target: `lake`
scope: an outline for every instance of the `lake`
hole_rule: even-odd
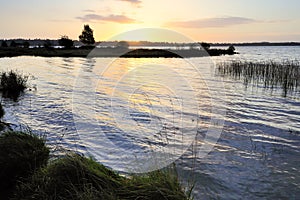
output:
[[[114,169],[124,173],[149,171],[166,166],[175,161],[179,175],[185,185],[195,182],[194,195],[196,199],[296,199],[300,194],[300,96],[291,96],[283,97],[281,89],[267,90],[262,87],[245,87],[242,80],[219,77],[216,72],[215,63],[232,60],[265,61],[299,60],[300,47],[236,47],[238,55],[207,58],[191,58],[187,59],[169,58],[53,58],[31,57],[0,58],[0,71],[15,69],[30,76],[30,88],[16,102],[3,98],[2,102],[6,113],[4,119],[16,129],[25,129],[29,126],[34,133],[46,136],[48,145],[52,148],[54,156],[70,150],[92,156],[98,161]]]

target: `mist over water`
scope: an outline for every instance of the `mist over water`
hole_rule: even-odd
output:
[[[189,181],[196,181],[194,192],[195,199],[208,199],[212,198],[229,199],[285,198],[296,199],[300,194],[299,154],[300,148],[300,102],[298,96],[282,97],[280,90],[269,91],[259,87],[245,87],[241,81],[216,76],[214,67],[204,58],[190,58],[203,76],[192,76],[185,60],[174,58],[154,58],[142,59],[118,58],[111,66],[110,70],[102,73],[111,58],[59,58],[18,57],[0,59],[1,70],[16,69],[26,74],[32,75],[30,82],[34,89],[26,91],[17,102],[6,99],[2,99],[6,112],[5,121],[12,123],[14,128],[29,126],[36,133],[46,135],[48,143],[57,155],[67,149],[94,156],[99,162],[113,167],[120,171],[127,171],[126,159],[132,155],[139,156],[139,152],[150,152],[154,149],[163,151],[167,144],[170,156],[181,156],[176,162],[179,174],[185,185]],[[237,47],[238,55],[211,58],[215,63],[224,61],[237,60],[257,61],[270,60],[280,61],[286,59],[294,60],[299,58],[300,47]],[[207,156],[199,158],[200,149],[207,130],[211,127],[211,118],[225,119],[221,135],[213,150]],[[163,67],[152,71],[148,66],[141,71],[135,71],[136,66],[144,66],[150,63],[154,66],[167,66],[180,74],[182,79],[174,79],[174,73],[165,73]],[[196,121],[196,138],[193,143],[193,136],[185,137],[186,130],[175,125],[182,123],[194,127]],[[163,86],[149,83],[149,77],[153,77],[155,83],[155,73],[170,75],[159,81],[169,80]],[[212,89],[209,85],[220,87],[222,81],[225,89],[216,97],[223,101],[211,101]],[[176,95],[176,91],[180,91],[184,94],[195,94],[183,107]],[[82,98],[76,102],[76,110],[74,114],[74,88],[76,94],[82,94]],[[220,116],[211,109],[226,109],[225,116]],[[76,119],[83,116],[87,119],[76,127]],[[185,111],[181,121],[177,121],[181,111]],[[198,111],[194,106],[193,98],[197,99]],[[132,89],[137,85],[141,86],[133,94]],[[192,87],[188,87],[184,80],[188,80]],[[119,147],[123,151],[115,151],[115,146]],[[107,140],[102,140],[98,137],[104,135]],[[121,76],[130,72],[131,76]],[[112,116],[111,105],[115,109]],[[85,131],[78,133],[80,127]],[[127,124],[129,118],[132,124]],[[100,130],[103,134],[99,135]]]

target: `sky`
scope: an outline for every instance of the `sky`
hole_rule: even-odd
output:
[[[0,39],[30,38],[53,39],[58,39],[61,35],[66,35],[73,39],[77,39],[81,32],[84,24],[89,24],[94,31],[95,41],[102,41],[109,40],[115,36],[132,30],[145,28],[168,29],[177,32],[194,41],[217,42],[258,42],[263,41],[278,42],[293,41],[300,42],[300,0],[184,0],[72,0],[0,0],[0,24],[1,30],[0,35]],[[166,36],[161,38],[157,35],[151,36],[144,34],[138,36],[127,34],[127,40],[146,40],[157,41],[166,40]],[[170,38],[170,42],[177,39]]]

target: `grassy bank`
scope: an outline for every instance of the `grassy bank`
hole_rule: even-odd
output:
[[[109,48],[111,47],[103,48],[95,48],[94,50],[91,48],[71,48],[67,49],[43,48],[32,48],[10,47],[2,47],[0,50],[0,57],[30,56],[53,57],[85,57],[89,56],[94,57],[124,57],[128,58],[161,57],[174,57],[178,58],[185,57],[183,58],[194,57],[211,56],[230,55],[235,54],[234,50],[226,49],[208,49],[207,51],[191,49],[179,50],[174,50],[152,49],[140,49],[130,50],[126,48]]]
[[[166,170],[162,170],[140,175],[135,175],[124,177],[89,158],[74,154],[68,154],[60,158],[49,160],[49,150],[45,145],[45,140],[30,133],[16,132],[6,132],[0,136],[0,165],[1,169],[0,178],[0,199],[78,199],[82,200],[91,199],[116,200],[114,199],[127,200],[156,200],[160,199],[171,200],[181,200],[188,199],[185,194],[179,182],[176,174]]]
[[[16,132],[9,131],[1,134],[0,137],[0,169],[1,167],[0,176],[0,199],[8,199],[14,192],[19,181],[25,181],[29,177],[37,170],[42,167],[46,165],[49,157],[49,149],[45,145],[45,141],[41,138],[34,135],[30,133]]]
[[[287,96],[288,93],[294,93],[298,92],[300,83],[300,65],[299,61],[289,61],[275,62],[271,61],[259,62],[235,61],[227,62],[219,63],[217,68],[218,70],[218,74],[224,76],[228,76],[232,77],[236,79],[242,79],[247,87],[249,84],[262,85],[268,89],[274,89],[280,87],[283,91],[283,96]]]

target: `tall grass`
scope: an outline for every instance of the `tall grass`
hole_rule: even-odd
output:
[[[119,198],[125,200],[141,199],[146,200],[155,200],[159,199],[172,200],[187,200],[188,196],[183,191],[183,189],[178,179],[178,176],[174,168],[168,168],[164,169],[155,171],[141,175],[135,175],[130,178],[126,182],[118,191]]]
[[[120,187],[122,178],[112,171],[90,159],[77,155],[73,154],[53,161],[46,167],[34,174],[29,182],[22,183],[18,188],[18,189],[15,193],[15,199],[33,199],[31,198],[40,199],[94,199],[105,200],[116,199],[116,189]]]
[[[0,91],[7,97],[15,98],[19,96],[19,94],[25,90],[28,86],[27,84],[28,78],[28,76],[26,76],[16,71],[10,70],[12,71],[6,72],[4,72],[0,73]]]
[[[10,131],[0,135],[0,199],[21,199],[25,200],[34,199],[73,199],[84,200],[88,199],[107,200],[113,200],[117,199],[128,200],[155,200],[159,199],[170,200],[187,200],[189,199],[179,181],[175,168],[170,168],[143,174],[123,176],[89,158],[84,157],[76,154],[68,154],[62,157],[49,161],[49,150],[45,145],[45,140],[28,132],[16,132]]]
[[[28,132],[21,132],[9,131],[0,135],[0,195],[0,199],[7,199],[11,194],[15,188],[18,181],[24,180],[29,177],[34,173],[34,171],[47,164],[49,156],[49,149],[45,145],[45,140],[39,137]]]
[[[115,172],[92,160],[75,154],[71,154],[53,161],[46,167],[40,170],[32,176],[31,180],[20,184],[15,194],[14,199],[72,199],[84,200],[86,199],[109,200],[121,199],[124,200],[134,200],[138,199],[143,200],[156,200],[160,199],[169,200],[183,200],[187,199],[176,177],[165,171],[157,171],[142,175],[135,175],[129,178],[121,176]]]
[[[175,166],[165,169],[143,174],[123,176],[91,159],[72,153],[60,157],[49,161],[49,149],[45,144],[45,139],[32,134],[30,131],[24,132],[8,131],[0,135],[0,200],[17,200],[21,199],[25,200],[38,199],[52,200],[57,199],[64,200],[73,199],[84,200],[88,199],[103,200],[114,200],[118,199],[127,200],[156,200],[160,199],[169,200],[187,200],[189,199],[179,181]]]
[[[240,79],[244,80],[244,84],[247,86],[250,84],[255,84],[257,85],[262,84],[266,88],[270,89],[274,89],[280,87],[283,91],[283,96],[287,96],[288,93],[294,93],[298,92],[300,81],[300,65],[299,61],[293,61],[288,60],[280,62],[269,61],[259,62],[237,61],[225,62],[219,63],[217,67],[219,75],[228,76],[234,77],[236,79]]]

